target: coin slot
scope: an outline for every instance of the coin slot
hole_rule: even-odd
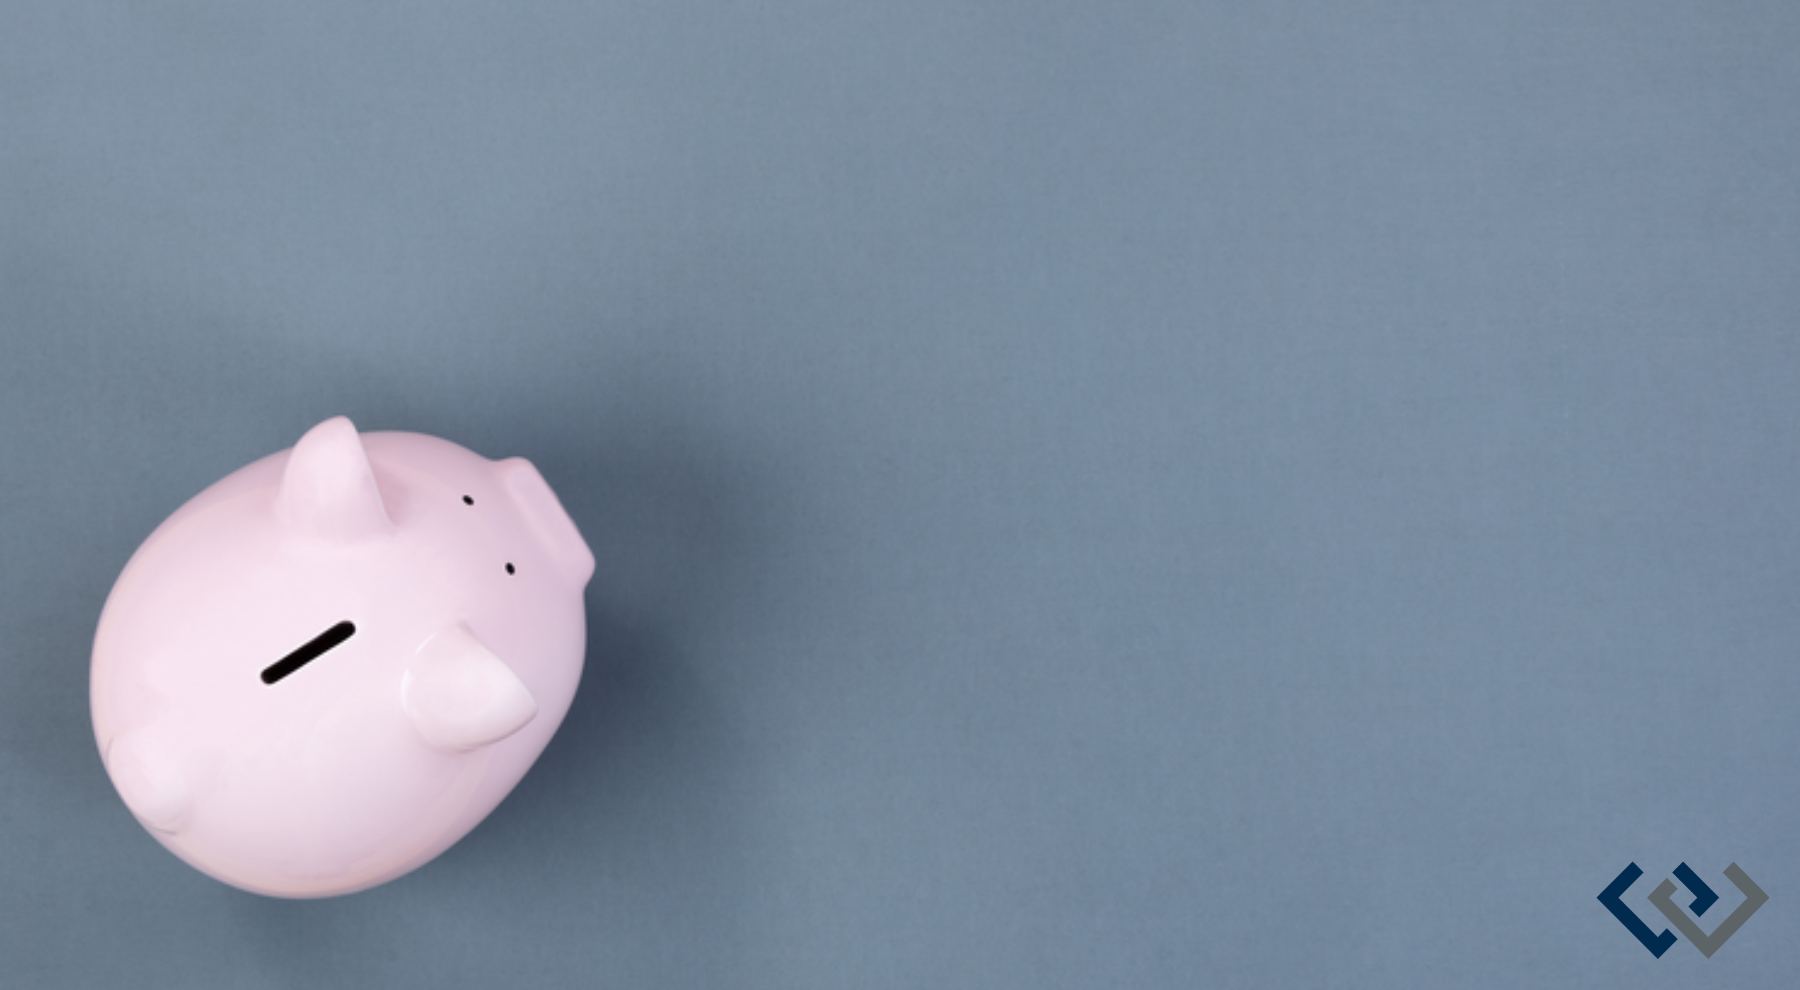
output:
[[[265,684],[272,685],[292,674],[350,638],[356,632],[353,622],[346,620],[334,625],[262,671],[260,677]]]

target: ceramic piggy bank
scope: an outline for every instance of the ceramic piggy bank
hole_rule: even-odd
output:
[[[121,572],[100,619],[91,663],[91,703],[95,734],[109,775],[128,808],[165,846],[199,870],[249,891],[288,898],[350,893],[395,878],[427,862],[469,832],[508,794],[544,748],[572,703],[584,658],[583,589],[595,566],[587,545],[538,471],[524,459],[490,461],[445,440],[409,433],[358,433],[349,420],[336,417],[308,431],[295,446],[234,472],[188,502],[151,534]]]

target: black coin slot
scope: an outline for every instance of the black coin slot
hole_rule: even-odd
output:
[[[268,685],[273,685],[349,639],[355,632],[355,625],[347,620],[336,624],[293,651],[261,672],[261,680]]]

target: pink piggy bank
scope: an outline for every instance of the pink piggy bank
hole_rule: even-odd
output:
[[[586,649],[583,589],[595,566],[591,552],[540,473],[524,459],[490,461],[440,438],[397,432],[361,434],[341,416],[314,427],[292,448],[245,466],[194,497],[153,532],[118,577],[99,620],[90,672],[94,731],[107,771],[131,813],[165,846],[202,872],[252,892],[283,897],[322,897],[366,889],[418,868],[464,836],[510,792],[549,742],[572,702]]]

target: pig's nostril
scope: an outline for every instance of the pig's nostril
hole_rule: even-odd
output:
[[[260,677],[265,684],[273,685],[347,640],[355,633],[355,625],[346,619],[334,625],[262,671]]]

